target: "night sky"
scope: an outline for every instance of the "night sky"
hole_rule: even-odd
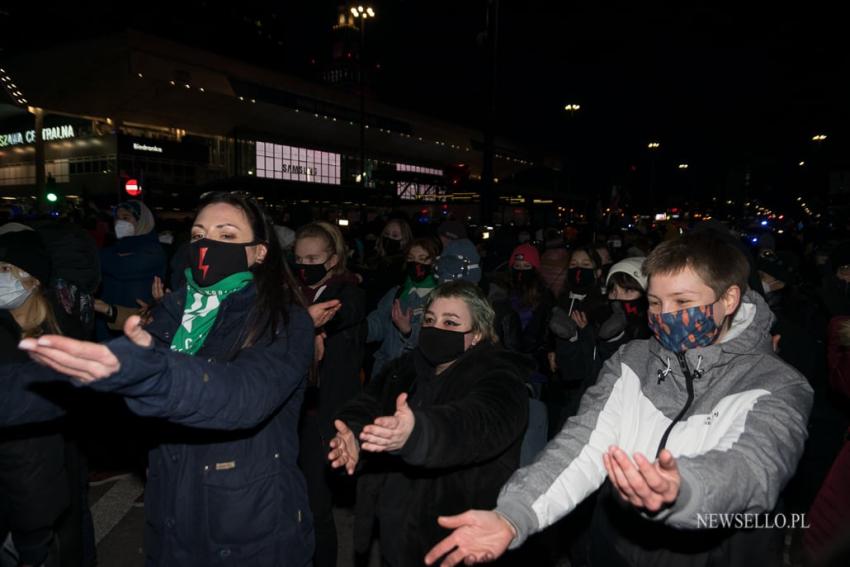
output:
[[[742,8],[739,3],[700,2],[650,3],[501,1],[498,58],[497,130],[535,151],[568,158],[576,186],[602,191],[613,183],[639,183],[650,167],[646,142],[657,139],[663,146],[655,155],[657,176],[671,193],[679,187],[723,196],[733,192],[747,170],[751,173],[753,195],[792,194],[811,185],[824,186],[827,169],[846,166],[850,56],[837,8],[819,8],[810,3],[783,10],[778,3]],[[11,52],[132,27],[310,78],[329,56],[331,30],[339,2],[319,0],[268,3],[246,0],[225,5],[189,0],[181,2],[145,2],[132,8],[112,2],[68,3],[45,10],[33,3],[5,9],[1,43],[4,51]],[[370,59],[382,67],[374,81],[375,94],[386,102],[476,127],[485,124],[487,59],[480,37],[485,27],[485,0],[386,0],[373,2],[379,18],[368,23],[367,44]],[[581,103],[581,110],[570,119],[562,109],[565,103]],[[818,146],[810,141],[812,134],[828,133],[829,141]],[[688,179],[677,179],[679,162],[688,162]],[[811,170],[803,175],[796,163],[805,159]]]

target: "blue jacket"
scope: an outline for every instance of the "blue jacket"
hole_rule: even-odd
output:
[[[212,565],[293,566],[308,565],[313,555],[313,532],[305,481],[296,464],[298,449],[297,427],[308,367],[313,357],[313,323],[305,309],[291,309],[289,325],[271,342],[262,340],[230,360],[230,354],[241,345],[243,328],[257,293],[253,285],[229,296],[221,305],[214,328],[195,357],[173,352],[168,348],[182,317],[186,288],[171,293],[155,311],[147,329],[156,339],[151,349],[139,348],[123,337],[108,344],[121,363],[121,371],[94,386],[98,390],[115,392],[125,396],[128,407],[137,415],[161,418],[171,423],[158,433],[159,445],[151,451],[145,501],[146,519],[146,563],[151,566],[208,566]]]
[[[102,299],[108,303],[137,308],[136,300],[140,299],[148,303],[152,302],[151,287],[155,276],[165,277],[167,258],[155,232],[142,235],[127,237],[119,240],[112,246],[102,249],[100,255],[102,278]]]
[[[155,339],[151,348],[140,348],[123,337],[107,343],[122,365],[117,373],[93,385],[93,389],[121,394],[134,414],[163,419],[155,429],[157,446],[151,451],[145,501],[146,521],[145,546],[147,566],[302,566],[310,563],[315,543],[305,481],[296,463],[299,450],[297,428],[308,368],[313,359],[313,323],[305,309],[292,308],[288,325],[270,344],[267,338],[231,357],[242,341],[242,331],[257,292],[252,285],[228,297],[222,304],[214,326],[202,348],[194,357],[170,351],[170,342],[182,318],[185,288],[168,295],[153,313],[153,320],[146,328]],[[4,380],[1,422],[16,423],[46,420],[61,414],[61,409],[27,387],[61,378],[50,370],[31,363],[5,365],[1,373]],[[29,415],[21,415],[20,407],[27,408]]]
[[[393,303],[399,290],[399,286],[395,286],[388,291],[379,302],[376,309],[370,313],[367,319],[368,323],[368,331],[367,342],[382,342],[374,356],[372,378],[376,377],[387,363],[399,357],[417,346],[419,333],[423,316],[423,309],[426,293],[422,295],[416,291],[431,291],[423,288],[413,288],[407,296],[400,298],[402,312],[408,309],[413,309],[411,324],[411,333],[407,338],[402,334],[392,321],[392,309]]]

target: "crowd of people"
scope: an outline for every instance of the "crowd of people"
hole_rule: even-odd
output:
[[[296,228],[281,225],[249,194],[236,191],[205,194],[189,222],[162,227],[146,204],[135,199],[116,205],[109,221],[14,219],[0,227],[0,511],[1,565],[91,567],[97,560],[86,489],[93,469],[118,463],[144,477],[145,553],[147,565],[337,565],[338,561],[365,565],[376,540],[385,566],[473,563],[603,565],[780,565],[790,552],[796,564],[837,565],[846,558],[850,524],[848,417],[850,377],[850,244],[802,231],[764,231],[754,238],[718,221],[663,226],[497,227],[487,238],[459,220],[412,225],[401,213],[347,229],[321,219]],[[335,506],[354,509],[353,557],[340,558]],[[758,517],[789,518],[780,528],[756,529],[742,523]],[[718,515],[735,517],[730,525],[711,523]]]

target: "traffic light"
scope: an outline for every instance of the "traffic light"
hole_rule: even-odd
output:
[[[60,194],[56,186],[56,181],[52,174],[48,172],[47,177],[45,184],[45,189],[44,198],[47,203],[51,205],[55,205],[59,202],[60,198]]]

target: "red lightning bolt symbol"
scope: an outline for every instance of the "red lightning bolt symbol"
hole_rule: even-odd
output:
[[[205,281],[209,266],[204,264],[205,256],[207,252],[208,248],[204,247],[205,248],[200,248],[200,255],[198,269],[203,271],[203,278]]]

